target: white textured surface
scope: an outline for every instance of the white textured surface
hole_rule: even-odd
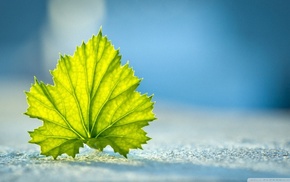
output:
[[[276,112],[261,113],[255,112],[226,112],[196,109],[183,106],[171,106],[167,104],[157,103],[155,111],[158,119],[145,129],[153,139],[146,145],[144,145],[144,150],[132,150],[127,159],[113,152],[108,146],[104,152],[100,152],[84,147],[75,159],[63,155],[56,160],[39,155],[39,147],[28,143],[29,137],[27,131],[42,125],[38,120],[30,119],[22,114],[26,108],[26,101],[22,90],[28,89],[30,84],[21,84],[13,85],[2,83],[0,97],[0,177],[0,181],[110,181],[114,180],[119,181],[153,181],[178,181],[182,180],[197,181],[244,181],[248,178],[258,177],[262,178],[269,177],[290,177],[290,113]]]

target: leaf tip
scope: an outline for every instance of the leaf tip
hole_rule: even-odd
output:
[[[34,83],[38,83],[38,80],[36,76],[34,76]]]
[[[98,38],[98,36],[102,37],[102,27],[101,25],[97,36]]]

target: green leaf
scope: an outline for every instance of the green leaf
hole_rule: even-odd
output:
[[[38,81],[35,77],[35,82],[31,87],[29,92],[26,92],[27,100],[29,106],[25,114],[33,118],[37,118],[43,121],[43,126],[40,127],[29,133],[32,139],[28,142],[40,145],[41,149],[41,154],[55,158],[60,155],[65,153],[70,156],[74,157],[79,152],[79,148],[86,144],[91,147],[102,151],[109,144],[115,151],[126,157],[130,149],[142,149],[141,144],[145,144],[149,140],[142,128],[147,125],[152,121],[156,119],[153,110],[152,96],[143,95],[136,90],[141,80],[135,76],[132,68],[127,64],[121,65],[119,50],[115,50],[108,38],[103,36],[100,30],[97,36],[93,36],[88,42],[83,44],[77,48],[73,56],[64,55],[60,57],[56,69],[50,72],[53,78],[54,85],[45,84]]]

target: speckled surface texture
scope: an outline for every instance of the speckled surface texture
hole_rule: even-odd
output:
[[[27,132],[41,125],[40,121],[28,118],[22,114],[26,108],[26,101],[22,90],[28,89],[29,85],[19,83],[15,85],[6,83],[1,89],[0,120],[0,181],[137,181],[245,181],[249,178],[290,178],[290,114],[286,112],[274,111],[265,112],[219,111],[207,109],[193,108],[181,105],[167,104],[163,102],[157,102],[155,111],[159,120],[144,128],[153,139],[143,146],[144,150],[132,150],[127,159],[113,152],[111,148],[107,147],[104,152],[99,152],[86,147],[82,149],[75,159],[63,155],[56,160],[39,155],[40,151],[38,145],[28,144],[29,136]]]

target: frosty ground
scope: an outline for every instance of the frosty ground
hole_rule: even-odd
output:
[[[0,181],[123,181],[178,181],[182,180],[195,181],[245,181],[249,178],[290,178],[290,114],[282,111],[235,111],[194,108],[193,107],[162,102],[157,102],[155,111],[158,119],[150,124],[150,126],[144,128],[152,139],[147,145],[143,145],[143,150],[131,150],[127,159],[113,152],[108,146],[103,153],[84,146],[75,159],[63,155],[56,160],[40,155],[39,146],[26,143],[29,139],[28,131],[40,126],[41,122],[35,119],[31,119],[22,114],[26,108],[26,101],[22,90],[27,89],[27,85],[3,83],[6,87],[1,87],[0,124]]]

